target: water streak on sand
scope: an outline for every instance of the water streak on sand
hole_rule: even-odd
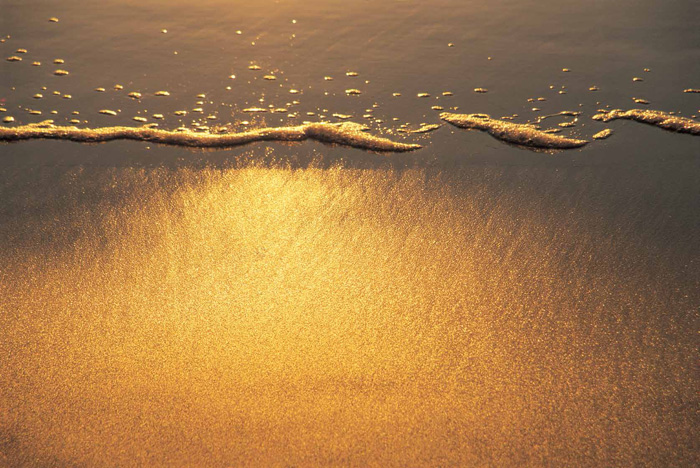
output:
[[[341,124],[315,123],[291,127],[265,128],[235,133],[212,134],[208,133],[197,133],[190,131],[172,131],[143,127],[125,127],[121,126],[97,128],[79,128],[71,126],[57,126],[48,122],[12,127],[0,127],[0,141],[17,141],[35,139],[55,139],[89,143],[103,142],[115,140],[132,140],[179,146],[209,148],[221,148],[237,146],[260,141],[301,141],[309,139],[373,151],[390,152],[404,152],[419,149],[421,145],[401,143],[364,133],[362,125],[346,122]]]
[[[457,114],[444,112],[440,115],[441,119],[460,128],[484,130],[497,139],[510,143],[527,147],[553,149],[568,149],[581,147],[587,144],[587,141],[563,137],[546,133],[530,125],[513,123],[501,120],[493,119],[484,114]]]
[[[638,109],[633,109],[626,111],[617,109],[610,111],[597,114],[592,117],[594,120],[606,122],[618,119],[625,119],[653,125],[666,130],[695,135],[700,135],[700,122],[688,118],[672,115],[661,111]]]

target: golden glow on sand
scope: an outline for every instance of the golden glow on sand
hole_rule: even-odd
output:
[[[669,356],[693,356],[691,342],[668,334],[670,317],[645,313],[646,326],[628,327],[619,324],[670,300],[666,293],[648,294],[673,272],[658,262],[652,281],[637,269],[640,258],[628,231],[600,234],[582,196],[576,218],[568,215],[572,205],[553,195],[569,181],[550,184],[547,204],[536,194],[492,189],[504,174],[483,169],[462,176],[464,194],[422,171],[252,168],[237,170],[106,169],[99,178],[76,169],[66,174],[57,190],[65,196],[55,205],[41,186],[28,198],[19,233],[6,226],[2,236],[14,236],[14,251],[3,253],[0,289],[3,369],[0,379],[0,425],[5,461],[13,464],[233,466],[285,464],[379,466],[460,464],[527,465],[590,460],[599,450],[625,465],[641,460],[670,460],[667,448],[692,445],[692,419],[663,409],[692,394],[692,377],[685,362],[668,362]]]

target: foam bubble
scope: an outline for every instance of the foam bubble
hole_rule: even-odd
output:
[[[605,129],[597,133],[592,136],[593,139],[598,140],[605,139],[609,137],[614,133],[611,129]]]
[[[426,133],[434,131],[438,129],[443,125],[440,124],[423,124],[417,129],[408,131],[408,133],[413,133],[417,134]]]

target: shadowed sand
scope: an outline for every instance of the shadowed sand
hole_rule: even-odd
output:
[[[631,120],[656,126],[665,130],[696,135],[700,135],[700,122],[688,118],[672,115],[661,111],[637,109],[633,109],[626,111],[616,109],[609,112],[605,112],[594,115],[592,118],[598,121],[608,122],[612,120],[623,119]]]
[[[55,139],[91,143],[118,140],[132,140],[179,146],[206,148],[223,148],[237,146],[260,141],[301,141],[309,139],[373,151],[390,152],[404,152],[419,149],[421,145],[400,143],[387,139],[370,135],[364,132],[364,126],[355,123],[345,122],[340,124],[314,123],[298,126],[259,129],[234,133],[215,134],[193,132],[188,130],[178,131],[161,130],[148,127],[125,127],[121,126],[97,128],[79,128],[72,126],[59,126],[48,123],[32,124],[13,127],[0,127],[0,141],[15,141],[35,139]]]
[[[588,143],[587,141],[563,137],[546,133],[530,125],[518,124],[490,118],[487,114],[457,114],[444,112],[440,115],[441,119],[460,128],[484,130],[497,139],[514,144],[534,148],[557,149],[568,149],[582,147]]]

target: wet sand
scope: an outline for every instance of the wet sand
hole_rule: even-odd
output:
[[[698,459],[697,328],[700,305],[700,164],[697,131],[700,38],[692,0],[492,1],[372,2],[331,0],[228,2],[224,0],[0,2],[0,363],[0,466],[591,466],[695,466]]]

